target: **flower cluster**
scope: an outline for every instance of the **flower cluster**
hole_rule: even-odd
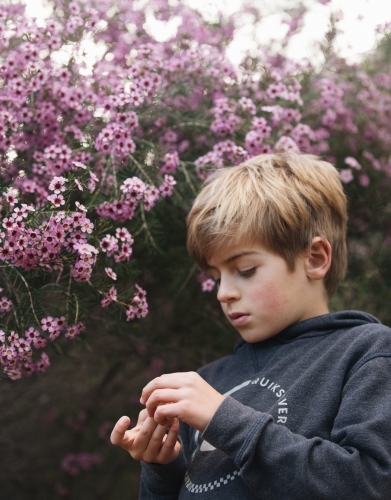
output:
[[[33,361],[33,351],[44,348],[49,338],[52,342],[63,332],[65,338],[72,338],[81,333],[85,328],[84,323],[80,322],[73,325],[68,325],[64,317],[53,318],[53,317],[42,318],[40,328],[29,327],[21,336],[13,330],[7,333],[0,329],[0,362],[6,375],[13,380],[19,379],[23,375],[30,375],[33,373],[43,373],[50,365],[49,357],[46,353],[42,352],[38,361]],[[1,303],[5,302],[4,296]]]
[[[3,218],[2,223],[3,230],[0,234],[0,260],[7,264],[28,271],[35,270],[39,268],[48,272],[59,271],[63,266],[65,261],[76,260],[75,268],[83,261],[90,266],[94,264],[92,255],[97,253],[96,249],[87,243],[88,237],[91,233],[94,226],[84,212],[80,211],[67,212],[61,211],[39,223],[34,213],[36,209],[24,204],[14,206],[16,199],[12,205],[13,209],[9,216]],[[76,281],[86,281],[75,272],[74,277]],[[56,176],[53,181],[55,186],[62,185]],[[63,198],[58,188],[54,195]]]
[[[128,307],[126,311],[126,317],[127,321],[133,320],[135,317],[139,318],[147,316],[148,310],[148,305],[146,299],[146,292],[141,287],[136,284],[135,286],[136,290],[132,300],[133,304]]]
[[[63,458],[61,462],[61,469],[68,474],[74,477],[84,471],[90,470],[93,466],[100,464],[102,461],[102,456],[98,453],[90,453],[84,452],[82,453],[70,453]]]
[[[142,255],[156,245],[153,233],[157,216],[170,218],[171,207],[178,203],[182,212],[190,206],[189,192],[194,194],[211,169],[238,164],[258,154],[292,150],[319,155],[337,164],[343,183],[364,190],[372,185],[373,175],[391,176],[389,147],[391,136],[389,125],[391,80],[388,67],[374,61],[371,75],[354,65],[347,65],[334,56],[332,69],[326,65],[321,71],[309,61],[291,61],[284,53],[290,38],[302,28],[305,8],[293,9],[285,21],[289,30],[279,49],[259,45],[257,59],[248,54],[237,68],[229,61],[226,50],[234,35],[237,17],[221,17],[219,23],[209,24],[200,13],[181,2],[150,0],[146,9],[128,2],[103,0],[92,5],[81,1],[52,0],[53,14],[42,22],[27,18],[21,3],[0,6],[0,102],[0,160],[1,182],[0,221],[0,264],[3,270],[0,286],[11,291],[0,298],[0,327],[5,333],[7,350],[20,351],[9,339],[13,333],[24,339],[29,328],[44,332],[49,343],[59,337],[59,319],[66,338],[78,336],[81,320],[88,330],[89,309],[79,306],[88,294],[90,308],[98,295],[103,311],[113,302],[124,308],[127,321],[144,317],[148,310],[145,291],[134,283],[144,264],[141,257],[135,270],[131,263],[136,247]],[[168,39],[161,42],[146,28],[148,15],[165,24],[173,17],[182,20]],[[94,63],[86,55],[86,41],[104,49],[104,56],[97,55]],[[120,283],[130,275],[136,294],[128,301]],[[29,363],[40,363],[23,355],[16,363],[21,374],[29,371]],[[328,39],[331,45],[339,17],[333,14]],[[244,12],[258,21],[257,9],[246,4]],[[42,318],[56,320],[58,325],[43,330]],[[57,303],[50,295],[55,289],[65,299]],[[205,292],[213,287],[211,280],[202,281]],[[387,23],[382,28],[387,35],[390,27]],[[166,202],[176,189],[177,196]],[[9,362],[15,357],[1,356]]]
[[[226,164],[231,164],[236,165],[250,158],[249,153],[243,147],[236,144],[231,140],[224,141],[220,141],[213,146],[213,150],[195,160],[196,170],[197,174],[200,179],[205,179],[208,174],[208,167],[214,166],[215,167],[222,167]]]

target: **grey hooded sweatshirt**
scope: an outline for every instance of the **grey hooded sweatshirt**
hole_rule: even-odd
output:
[[[199,373],[205,380],[226,397],[202,434],[182,422],[180,431],[182,446],[180,455],[170,465],[142,464],[140,500],[183,500],[230,500],[305,500],[385,500],[391,499],[391,330],[369,314],[353,311],[347,311],[317,317],[292,325],[268,340],[252,344],[240,341],[233,355],[223,358],[200,369]]]

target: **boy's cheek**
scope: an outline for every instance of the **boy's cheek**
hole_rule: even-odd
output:
[[[274,284],[270,284],[270,285],[261,290],[257,290],[252,292],[249,298],[250,298],[252,306],[258,307],[261,312],[272,312],[274,315],[282,311],[288,302],[288,299],[284,292],[277,288]]]

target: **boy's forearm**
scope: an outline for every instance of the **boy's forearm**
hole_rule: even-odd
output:
[[[325,500],[334,500],[338,498],[351,498],[366,500],[370,498],[388,499],[391,486],[390,471],[390,456],[383,448],[376,449],[376,443],[365,445],[365,440],[376,441],[376,435],[364,437],[362,442],[350,443],[348,436],[346,447],[330,441],[316,437],[311,439],[291,432],[285,427],[274,423],[270,415],[255,410],[229,397],[219,407],[214,417],[202,435],[203,439],[230,457],[238,468],[242,479],[255,495],[267,498],[298,500],[305,498],[321,498]]]

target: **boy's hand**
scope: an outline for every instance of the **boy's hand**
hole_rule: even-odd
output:
[[[115,425],[111,434],[111,440],[112,444],[124,448],[134,459],[144,461],[150,463],[167,464],[171,462],[178,456],[181,446],[177,440],[179,431],[179,423],[178,419],[171,419],[171,425],[160,425],[152,418],[148,416],[147,410],[142,410],[139,415],[137,424],[132,430],[127,430],[130,423],[129,417],[125,416],[121,417]]]
[[[164,426],[175,417],[203,433],[205,428],[224,399],[224,397],[207,383],[201,376],[194,372],[187,373],[175,373],[163,375],[152,380],[143,390],[140,402],[146,405],[149,416],[154,418],[156,422]]]

